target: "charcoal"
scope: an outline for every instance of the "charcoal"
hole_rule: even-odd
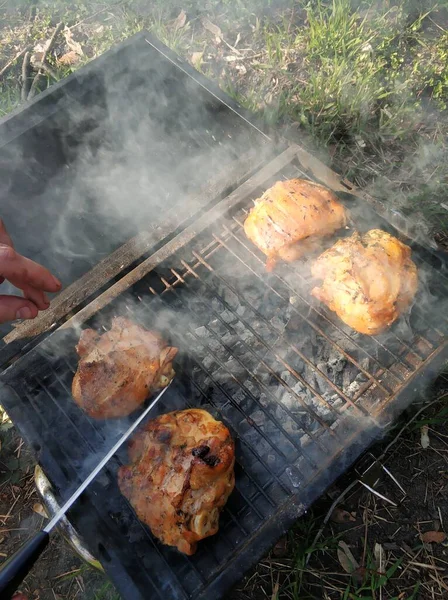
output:
[[[302,476],[300,472],[293,466],[291,467],[287,467],[285,471],[293,487],[296,488],[300,487],[302,479]]]
[[[305,378],[306,382],[313,388],[317,390],[318,386],[316,378],[316,373],[314,369],[307,364],[306,363],[305,372]]]
[[[222,343],[230,347],[231,348],[237,340],[238,336],[230,332],[226,332],[221,338]]]
[[[367,371],[370,371],[370,359],[369,357],[365,357],[361,359],[359,364],[360,364],[363,369]]]
[[[297,394],[303,394],[304,390],[306,389],[304,384],[300,381],[296,381],[292,387],[293,391]]]
[[[286,314],[282,318],[279,314],[274,316],[269,320],[272,325],[277,331],[278,332],[283,333],[285,326],[289,320]]]
[[[236,390],[237,391],[233,394],[233,398],[238,404],[246,398],[246,394],[243,389],[240,388]]]
[[[328,361],[328,365],[330,369],[331,369],[333,373],[341,373],[347,365],[347,359],[343,356],[339,354],[333,354],[329,360]]]
[[[350,385],[349,384],[345,390],[344,388],[344,392],[347,396],[352,397],[360,390],[360,384],[355,381],[353,381]]]
[[[353,377],[350,369],[346,369],[343,373],[342,382],[342,387],[344,391],[346,394],[346,390],[352,381]]]
[[[213,357],[208,355],[202,361],[205,368],[205,369],[210,370],[211,367],[215,365],[215,361]]]
[[[295,385],[297,381],[297,379],[288,371],[282,371],[281,376],[282,380],[289,386],[291,387]]]
[[[263,392],[262,392],[259,397],[259,401],[261,405],[265,407],[269,405],[271,401],[267,394]]]
[[[332,406],[335,408],[337,408],[343,405],[343,402],[340,396],[336,393],[329,392],[325,392],[323,395],[324,399]]]
[[[368,381],[368,377],[361,372],[356,376],[355,381],[356,382],[360,384],[364,383]]]
[[[221,301],[215,297],[211,300],[210,304],[211,308],[217,312],[220,313],[223,309],[224,308]]]
[[[254,397],[258,398],[260,391],[260,389],[258,385],[254,380],[250,379],[248,379],[245,383],[245,387],[247,391],[244,395],[246,396],[251,393]]]
[[[208,345],[210,349],[211,350],[215,352],[220,349],[222,349],[222,346],[218,340],[214,338],[213,338],[209,340]]]
[[[234,313],[228,310],[224,310],[221,314],[222,319],[227,323],[231,324],[231,323],[235,322],[237,318]]]

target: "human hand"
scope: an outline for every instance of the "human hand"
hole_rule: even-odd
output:
[[[0,324],[17,319],[34,319],[40,310],[45,310],[49,307],[50,302],[45,292],[56,292],[60,290],[61,284],[47,269],[27,258],[17,253],[3,223],[0,218],[0,284],[6,280],[16,287],[22,290],[24,297],[7,295],[0,295]]]

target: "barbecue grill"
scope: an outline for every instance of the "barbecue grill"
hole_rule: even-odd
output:
[[[178,205],[175,217],[161,214],[155,227],[103,258],[99,245],[90,265],[78,265],[67,275],[69,286],[40,320],[20,326],[6,334],[0,356],[4,369],[0,377],[0,400],[37,456],[59,499],[67,498],[133,418],[110,422],[92,421],[71,400],[71,382],[77,363],[75,348],[81,327],[108,328],[113,315],[127,315],[147,328],[156,328],[180,350],[175,380],[155,410],[156,414],[189,407],[204,407],[227,425],[236,441],[236,486],[221,516],[219,534],[200,542],[197,553],[189,558],[159,543],[139,520],[117,487],[117,468],[127,462],[125,447],[109,464],[67,516],[125,598],[217,599],[251,567],[307,508],[369,447],[437,374],[448,356],[447,278],[444,258],[409,237],[406,221],[397,222],[381,206],[368,203],[364,195],[298,146],[272,142],[259,128],[251,125],[239,107],[145,32],[100,60],[116,62],[120,52],[146,56],[147,64],[159,60],[158,81],[173,70],[199,104],[204,114],[214,113],[214,131],[226,135],[230,126],[237,136],[231,159],[197,193]],[[420,291],[410,314],[391,327],[387,333],[372,338],[356,334],[321,304],[311,299],[307,263],[281,264],[269,275],[264,268],[265,257],[247,240],[241,226],[253,200],[278,179],[295,177],[312,178],[332,188],[349,210],[360,231],[380,227],[410,244],[420,275]],[[84,84],[96,70],[95,62],[77,78]],[[36,103],[15,118],[25,119],[27,111],[36,110]],[[65,94],[63,110],[70,110],[70,101]],[[140,79],[140,86],[151,85],[151,80]],[[253,152],[254,140],[263,151]],[[198,132],[190,131],[197,143]]]

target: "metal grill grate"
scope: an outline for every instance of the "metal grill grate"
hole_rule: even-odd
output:
[[[227,424],[236,440],[236,488],[224,510],[218,535],[201,543],[195,556],[188,558],[156,542],[119,492],[116,483],[116,467],[126,460],[125,450],[107,468],[70,516],[110,574],[125,598],[217,598],[259,558],[300,513],[364,450],[412,395],[410,388],[431,364],[436,366],[447,354],[448,319],[432,309],[447,298],[447,283],[435,270],[416,256],[424,284],[409,319],[398,322],[386,335],[373,338],[357,335],[320,304],[310,301],[310,282],[305,264],[280,265],[272,275],[265,272],[264,259],[245,237],[242,225],[248,205],[246,200],[189,242],[181,245],[152,272],[98,313],[91,323],[95,328],[107,327],[113,314],[128,314],[144,326],[161,330],[181,349],[176,379],[158,412],[201,405]],[[70,330],[59,330],[3,374],[6,407],[40,455],[41,465],[65,496],[80,481],[99,453],[125,428],[126,422],[91,422],[72,402],[70,391],[76,360],[74,349],[77,336]],[[274,177],[305,176],[293,164]],[[372,227],[372,216],[367,213],[360,229]]]

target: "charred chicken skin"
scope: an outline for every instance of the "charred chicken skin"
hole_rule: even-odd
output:
[[[174,376],[172,362],[177,353],[177,348],[168,346],[158,333],[146,330],[125,317],[117,317],[113,319],[111,329],[102,335],[91,329],[85,329],[82,333],[76,349],[80,358],[72,385],[72,394],[75,401],[90,417],[100,419],[122,417],[130,414],[140,406],[151,393],[166,386]]]
[[[316,260],[312,267],[312,276],[323,280],[321,287],[315,287],[311,293],[324,303],[348,325],[360,333],[374,335],[381,333],[388,327],[405,311],[410,307],[418,286],[417,268],[411,259],[411,249],[393,236],[381,230],[372,230],[363,235],[355,233],[349,238],[339,240]]]
[[[287,262],[293,261],[317,248],[321,238],[332,234],[346,224],[346,215],[344,207],[340,204],[336,196],[328,189],[316,183],[298,178],[285,181],[278,181],[261,196],[255,203],[244,223],[244,229],[247,236],[267,257],[266,269],[272,270],[277,260],[282,259]]]
[[[234,443],[227,428],[202,409],[190,409],[168,413],[148,422],[133,438],[129,444],[130,465],[120,467],[118,475],[118,481],[121,492],[131,503],[139,519],[148,525],[155,536],[165,544],[176,547],[181,552],[188,555],[194,554],[198,541],[217,533],[219,526],[219,515],[234,487]]]

